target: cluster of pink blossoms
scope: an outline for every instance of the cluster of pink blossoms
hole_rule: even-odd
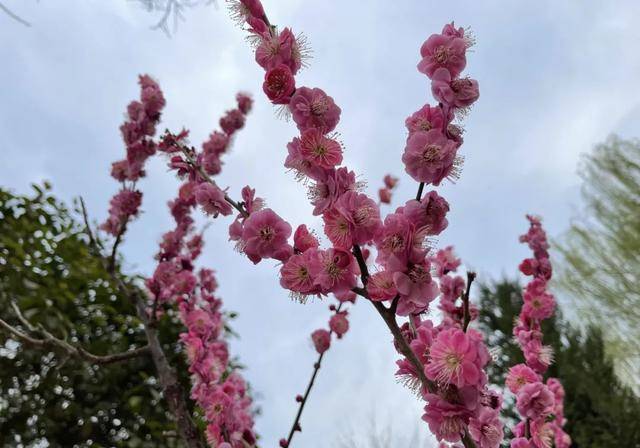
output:
[[[287,108],[300,133],[287,146],[288,154],[284,165],[310,185],[309,196],[315,215],[322,215],[325,234],[333,247],[321,250],[317,239],[307,237],[306,227],[299,227],[290,246],[291,226],[271,210],[239,215],[231,228],[231,236],[255,264],[265,257],[282,261],[281,285],[298,296],[335,294],[340,301],[353,297],[356,290],[375,302],[389,302],[397,315],[410,317],[403,329],[433,386],[423,391],[426,402],[425,419],[439,439],[456,442],[469,436],[484,448],[497,447],[502,439],[502,425],[499,420],[500,397],[486,388],[486,375],[483,370],[490,358],[479,333],[463,325],[464,314],[477,311],[457,305],[466,284],[461,278],[448,276],[459,264],[449,249],[429,257],[428,238],[440,234],[447,226],[448,202],[434,191],[421,195],[424,184],[438,185],[443,179],[455,177],[457,152],[462,143],[461,129],[453,123],[457,111],[468,107],[479,97],[477,81],[459,77],[466,64],[466,50],[470,43],[462,29],[447,24],[441,34],[431,36],[422,47],[419,70],[432,78],[432,90],[439,103],[436,107],[426,105],[406,120],[409,135],[403,159],[408,173],[421,184],[418,198],[407,202],[382,221],[378,204],[361,191],[354,172],[341,165],[343,147],[333,133],[339,121],[341,110],[321,88],[296,87],[295,76],[302,65],[300,43],[289,28],[279,31],[269,23],[259,1],[240,0],[235,8],[236,15],[247,23],[256,47],[256,61],[265,71],[263,90],[272,102]],[[443,296],[441,307],[448,315],[439,327],[422,317],[439,294]],[[322,354],[330,345],[330,332],[320,328],[312,336],[317,351]],[[400,361],[400,374],[420,377],[411,361]],[[374,272],[370,277],[359,263],[366,263],[372,253],[368,246],[376,251]],[[389,177],[380,196],[381,202],[387,202],[396,180]],[[342,316],[337,314],[331,319],[342,322]]]
[[[383,179],[384,187],[379,189],[378,193],[380,204],[390,204],[392,197],[392,191],[397,184],[398,178],[394,177],[387,173]]]
[[[112,163],[111,176],[121,183],[121,190],[110,200],[109,217],[100,227],[104,231],[115,236],[124,232],[126,225],[130,218],[136,216],[142,201],[142,193],[134,189],[134,183],[145,175],[144,167],[146,160],[156,153],[156,144],[152,138],[156,131],[156,126],[160,120],[162,110],[165,105],[165,99],[157,83],[147,75],[141,75],[138,80],[141,87],[140,101],[131,101],[127,108],[127,121],[121,125],[120,129],[126,148],[126,159]]]
[[[523,420],[514,428],[515,439],[511,442],[511,448],[549,448],[553,445],[557,448],[568,448],[571,444],[570,437],[561,429],[565,423],[563,411],[564,390],[558,379],[548,378],[545,383],[542,376],[553,361],[553,355],[551,347],[543,345],[542,320],[550,318],[555,310],[556,303],[553,295],[547,291],[547,283],[553,274],[549,258],[547,237],[539,219],[533,216],[526,216],[530,223],[529,231],[520,237],[520,242],[527,243],[535,257],[526,259],[520,265],[520,269],[523,274],[533,277],[523,292],[524,304],[513,330],[514,335],[524,354],[526,364],[519,364],[510,368],[505,385],[516,395],[516,407]]]
[[[202,268],[196,272],[194,265],[202,251],[203,243],[202,235],[196,232],[191,212],[199,204],[207,214],[231,214],[221,189],[205,181],[197,168],[201,167],[209,176],[219,173],[221,168],[220,156],[227,151],[232,135],[244,126],[245,115],[251,110],[252,100],[247,95],[237,94],[238,107],[227,112],[220,120],[221,132],[214,132],[198,154],[191,147],[190,154],[197,161],[195,166],[183,162],[180,156],[173,156],[169,165],[184,181],[176,198],[168,204],[176,226],[162,236],[157,257],[158,264],[153,275],[145,282],[157,316],[162,315],[160,305],[177,305],[181,319],[188,331],[179,336],[185,347],[192,377],[191,396],[202,410],[207,423],[206,431],[208,443],[215,448],[242,448],[255,445],[252,404],[245,381],[230,361],[225,335],[222,301],[213,295],[218,284],[212,270]],[[152,140],[165,101],[159,86],[147,76],[140,76],[141,102],[133,101],[128,108],[129,120],[120,128],[127,146],[127,159],[113,164],[112,176],[125,184],[124,189],[111,200],[110,217],[103,229],[115,235],[121,235],[129,219],[137,214],[142,194],[127,187],[125,181],[133,182],[144,175],[144,162],[158,150],[170,155],[182,150],[188,132],[184,131],[177,135],[166,133],[158,144]]]

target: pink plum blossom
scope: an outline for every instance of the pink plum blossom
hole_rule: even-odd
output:
[[[450,175],[453,168],[455,159],[457,146],[455,142],[449,139],[438,129],[433,129],[429,131],[419,131],[412,134],[409,138],[402,157],[406,171],[414,180],[428,184],[439,185],[442,180]]]
[[[273,258],[284,261],[291,255],[292,248],[286,243],[292,231],[290,224],[285,221],[270,209],[264,209],[251,214],[244,223],[242,234],[242,240],[244,244],[244,251],[251,261],[257,264],[264,258]]]
[[[331,97],[327,95],[322,89],[314,88],[301,87],[296,90],[289,104],[289,108],[292,114],[295,123],[300,131],[304,131],[310,128],[316,128],[325,133],[330,132],[335,129],[340,117],[341,109],[336,105]]]

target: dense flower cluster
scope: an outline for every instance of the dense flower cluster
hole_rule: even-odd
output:
[[[110,202],[110,218],[102,228],[115,235],[121,235],[129,218],[137,214],[143,194],[127,187],[125,182],[133,182],[144,175],[144,161],[158,150],[173,156],[168,164],[183,180],[177,197],[168,204],[175,223],[174,229],[165,233],[160,242],[156,269],[146,283],[151,301],[151,312],[160,317],[164,305],[178,306],[179,315],[187,330],[179,336],[186,352],[192,379],[191,397],[202,410],[207,423],[206,432],[208,443],[214,448],[244,448],[255,445],[256,437],[253,431],[253,416],[252,403],[244,380],[230,360],[225,335],[225,323],[221,300],[214,295],[218,285],[213,271],[209,269],[195,269],[195,261],[202,252],[203,238],[195,229],[192,211],[199,204],[207,214],[215,216],[219,214],[229,215],[231,210],[222,190],[206,180],[203,176],[217,174],[221,168],[220,156],[227,150],[233,134],[243,127],[246,113],[250,112],[252,101],[247,95],[237,94],[237,108],[229,111],[220,120],[221,132],[214,132],[202,146],[202,152],[198,153],[192,148],[187,150],[197,163],[190,164],[174,153],[187,149],[184,143],[188,135],[185,130],[176,136],[167,132],[158,144],[152,140],[165,101],[159,86],[147,76],[140,76],[141,102],[133,101],[128,108],[129,120],[120,128],[127,146],[127,159],[114,163],[113,176],[125,185]]]
[[[137,215],[142,199],[142,192],[135,190],[134,184],[137,180],[145,176],[144,165],[148,158],[155,154],[157,145],[152,138],[156,131],[156,126],[160,120],[161,112],[165,104],[164,96],[157,83],[147,75],[140,75],[139,82],[141,89],[140,100],[131,102],[127,108],[127,120],[121,125],[120,129],[126,148],[126,158],[112,163],[111,176],[121,183],[121,190],[110,200],[109,217],[101,226],[102,230],[115,236],[123,233],[130,218]]]
[[[556,303],[553,295],[547,291],[547,283],[552,275],[552,268],[549,260],[547,236],[538,217],[526,216],[530,223],[529,231],[520,237],[520,241],[527,244],[535,257],[526,259],[520,265],[520,269],[523,274],[533,277],[523,292],[524,304],[513,331],[516,339],[524,354],[526,364],[519,364],[510,368],[506,381],[507,388],[516,396],[516,407],[523,420],[514,430],[516,437],[511,443],[511,448],[549,448],[553,445],[557,448],[568,448],[571,444],[570,438],[562,429],[565,422],[563,408],[564,390],[558,379],[549,378],[543,383],[543,375],[553,360],[551,347],[543,345],[541,321],[549,318],[554,314]]]
[[[269,23],[259,1],[241,1],[234,9],[236,16],[245,22],[256,45],[256,61],[265,71],[264,92],[272,102],[287,108],[300,133],[288,144],[285,165],[309,185],[309,196],[315,215],[322,216],[325,235],[333,247],[322,249],[315,237],[310,244],[299,245],[295,236],[306,233],[306,226],[295,231],[293,246],[288,241],[292,228],[273,211],[238,215],[229,233],[254,264],[268,257],[281,261],[281,285],[299,297],[334,293],[340,301],[357,291],[373,302],[388,302],[394,313],[410,318],[403,328],[405,337],[420,360],[422,372],[417,372],[415,363],[407,359],[400,361],[399,374],[432,382],[422,391],[427,404],[424,418],[440,440],[455,442],[471,438],[483,448],[497,447],[502,439],[502,426],[498,418],[501,399],[486,388],[486,375],[483,370],[490,358],[479,332],[467,329],[468,321],[478,313],[472,306],[455,304],[463,294],[466,284],[462,278],[450,276],[460,264],[449,248],[431,256],[428,239],[439,234],[447,227],[448,202],[433,190],[422,195],[424,184],[439,185],[443,179],[455,177],[462,130],[453,123],[457,112],[469,107],[478,97],[477,81],[459,77],[466,64],[466,50],[470,43],[463,29],[447,24],[441,34],[431,36],[422,47],[419,70],[431,78],[433,94],[439,102],[438,106],[425,106],[406,120],[409,133],[403,159],[408,173],[421,184],[418,199],[412,199],[382,220],[378,204],[362,192],[354,172],[341,165],[343,148],[333,133],[339,123],[341,111],[332,97],[321,89],[296,85],[295,76],[302,65],[300,40],[287,28],[280,31]],[[311,335],[317,351],[322,354],[329,348],[331,332],[338,334],[346,328],[346,317],[337,311],[330,321],[330,331],[319,329]],[[440,295],[445,320],[438,326],[423,318],[433,300]],[[381,203],[390,203],[390,192],[397,180],[387,175],[385,186],[379,193]],[[367,262],[373,269],[371,276],[365,269]]]

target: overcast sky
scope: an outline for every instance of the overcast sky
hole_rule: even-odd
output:
[[[454,244],[466,265],[480,273],[480,282],[516,273],[517,264],[528,252],[516,240],[526,229],[525,212],[541,214],[552,237],[562,234],[579,202],[579,180],[575,173],[580,156],[613,132],[637,138],[640,119],[640,51],[640,1],[409,1],[267,0],[265,6],[273,22],[306,33],[314,51],[311,66],[299,75],[298,85],[323,87],[343,110],[339,131],[346,146],[345,163],[366,180],[373,195],[387,171],[401,178],[395,202],[414,196],[417,185],[404,173],[400,159],[405,139],[404,118],[431,99],[428,80],[416,70],[421,42],[449,21],[472,28],[478,43],[468,58],[466,73],[479,80],[481,96],[465,123],[464,170],[460,180],[439,189],[451,204],[450,225],[437,244]],[[312,217],[304,189],[282,166],[288,141],[296,134],[294,124],[279,121],[261,91],[263,71],[255,63],[244,33],[232,23],[223,7],[199,7],[189,11],[173,38],[149,28],[157,19],[131,0],[4,0],[5,4],[33,24],[28,28],[0,13],[0,183],[24,193],[31,182],[51,180],[56,194],[67,201],[82,193],[95,220],[105,219],[108,199],[118,187],[108,174],[111,161],[123,158],[124,150],[118,130],[128,101],[138,97],[137,73],[149,73],[159,81],[168,99],[162,125],[178,131],[183,125],[192,130],[192,143],[199,144],[216,126],[222,111],[232,107],[238,89],[255,93],[256,105],[225,164],[218,182],[235,192],[248,183],[284,218],[320,229],[320,220]],[[328,321],[327,303],[294,304],[279,286],[276,266],[268,261],[254,267],[226,241],[227,220],[219,219],[209,229],[202,263],[217,270],[226,307],[241,313],[234,325],[242,338],[232,342],[233,352],[241,357],[263,412],[256,425],[266,447],[273,447],[288,430],[297,407],[293,398],[305,388],[315,357],[308,334]],[[426,438],[420,402],[394,381],[394,353],[386,327],[368,304],[360,301],[351,311],[351,331],[328,352],[294,446],[316,448],[336,446],[339,438],[368,435],[374,421],[379,429]],[[165,203],[175,195],[176,182],[159,159],[151,162],[148,177],[140,185],[144,193],[144,215],[132,226],[123,247],[131,272],[151,273],[159,236],[172,225]],[[436,446],[431,440],[415,446]]]

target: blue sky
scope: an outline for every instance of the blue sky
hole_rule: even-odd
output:
[[[324,88],[344,110],[339,128],[346,147],[345,164],[360,174],[373,194],[387,171],[402,178],[395,199],[404,201],[415,193],[416,184],[404,173],[400,159],[405,138],[404,118],[431,99],[428,80],[415,69],[422,41],[449,21],[472,28],[478,42],[468,59],[466,74],[479,79],[481,96],[465,123],[464,170],[459,182],[438,189],[451,202],[450,225],[437,244],[454,244],[468,267],[479,271],[481,281],[516,274],[516,265],[528,252],[516,240],[526,228],[525,212],[541,214],[552,237],[562,234],[579,203],[579,181],[575,171],[581,155],[613,132],[635,138],[640,120],[640,90],[637,86],[640,3],[633,1],[454,1],[372,1],[368,2],[273,0],[264,2],[273,22],[306,33],[313,49],[311,67],[300,74],[297,84]],[[257,103],[226,161],[218,182],[235,192],[248,183],[284,218],[320,229],[320,221],[312,217],[304,190],[282,166],[286,143],[296,134],[293,124],[278,120],[261,91],[262,75],[242,32],[231,22],[223,5],[191,9],[172,39],[149,27],[157,21],[134,1],[120,0],[4,0],[5,4],[33,24],[29,29],[0,13],[0,117],[1,183],[24,193],[30,183],[50,179],[58,196],[68,200],[82,193],[95,220],[106,217],[108,199],[118,187],[108,174],[110,162],[125,154],[118,131],[127,103],[138,96],[137,73],[149,73],[160,82],[168,102],[162,124],[172,129],[191,128],[193,143],[199,144],[214,127],[223,111],[233,106],[236,90],[253,91]],[[255,268],[225,240],[228,221],[218,220],[209,228],[203,263],[217,270],[226,306],[241,313],[234,327],[243,336],[231,345],[248,367],[246,374],[258,394],[263,411],[257,425],[267,447],[287,432],[295,411],[294,396],[304,390],[315,357],[307,335],[328,320],[327,304],[319,301],[301,305],[291,301],[279,286],[274,263],[264,262]],[[394,381],[394,354],[386,328],[368,304],[360,302],[351,310],[351,331],[329,352],[303,419],[297,446],[316,448],[337,445],[340,438],[367,436],[375,419],[378,429],[426,436],[419,401]],[[132,226],[123,247],[131,271],[150,273],[159,236],[172,225],[165,203],[175,194],[176,182],[159,159],[151,162],[148,177],[140,185],[145,194],[143,216]]]

